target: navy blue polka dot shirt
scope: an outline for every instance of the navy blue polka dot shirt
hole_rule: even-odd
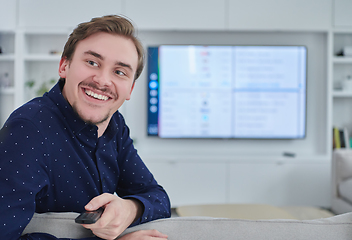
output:
[[[164,190],[156,181],[138,155],[129,136],[129,131],[120,112],[114,114],[104,134],[98,139],[97,127],[86,123],[78,117],[61,93],[64,83],[60,81],[51,90],[42,97],[34,99],[13,112],[2,128],[0,134],[0,231],[1,239],[56,239],[55,237],[44,234],[31,234],[20,237],[22,232],[31,219],[34,213],[55,212],[84,212],[84,206],[93,198],[103,193],[114,193],[123,198],[133,198],[139,200],[144,206],[143,216],[132,225],[170,216],[170,204],[168,196]]]

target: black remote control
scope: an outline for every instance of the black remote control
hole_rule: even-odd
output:
[[[75,220],[76,223],[83,224],[93,224],[98,221],[98,220],[101,216],[104,210],[103,208],[99,208],[98,210],[93,211],[89,211],[81,213]]]

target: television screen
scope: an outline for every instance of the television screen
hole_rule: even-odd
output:
[[[162,45],[148,48],[148,117],[147,130],[149,136],[157,136],[163,138],[226,138],[259,139],[295,139],[304,138],[306,134],[306,89],[307,49],[303,46],[211,46],[189,45]]]

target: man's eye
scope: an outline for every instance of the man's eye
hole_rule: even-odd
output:
[[[96,62],[92,61],[89,60],[88,63],[89,64],[93,66],[98,66],[98,64]]]
[[[125,75],[125,73],[119,70],[117,70],[114,72],[118,75],[123,76]]]

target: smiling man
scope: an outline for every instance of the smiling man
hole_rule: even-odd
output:
[[[13,112],[0,132],[0,211],[2,215],[0,222],[0,231],[1,239],[56,239],[55,236],[39,233],[28,234],[21,236],[23,230],[31,219],[34,213],[55,212],[80,212],[105,208],[102,217],[94,224],[82,225],[91,230],[98,239],[116,239],[127,227],[156,219],[170,217],[170,201],[165,191],[156,181],[138,155],[129,136],[129,130],[118,110],[125,100],[129,100],[136,80],[143,69],[144,60],[142,44],[135,38],[133,25],[126,19],[118,16],[104,16],[79,25],[70,36],[64,48],[59,67],[60,80],[48,93],[25,104]],[[164,239],[168,237],[156,230],[132,233],[120,239]]]
[[[63,90],[63,95],[71,105],[75,111],[84,121],[98,126],[98,138],[103,134],[111,117],[119,108],[125,100],[129,100],[134,86],[134,78],[137,67],[138,59],[136,48],[132,40],[126,37],[118,35],[113,35],[109,33],[101,32],[93,35],[88,38],[81,41],[76,47],[74,55],[70,61],[66,58],[62,58],[60,62],[59,73],[60,77],[64,79],[71,79],[65,83]]]

